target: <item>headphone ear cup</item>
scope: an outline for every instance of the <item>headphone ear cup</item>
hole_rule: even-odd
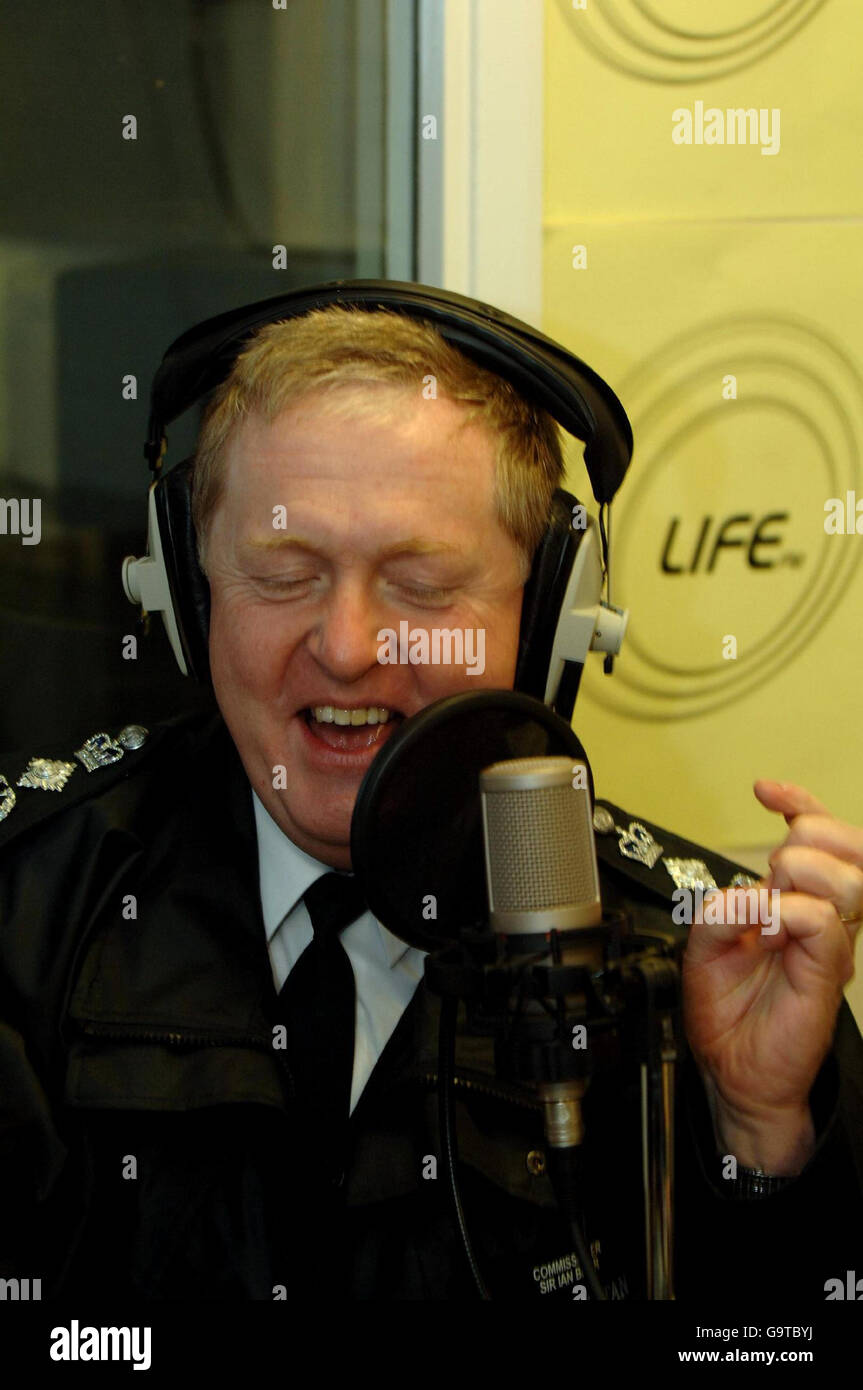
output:
[[[192,520],[191,497],[192,460],[191,456],[160,477],[155,489],[156,511],[164,561],[176,624],[189,674],[203,684],[210,684],[209,649],[210,591],[208,582],[198,563],[195,528]]]
[[[585,529],[573,527],[573,507],[579,504],[573,494],[558,488],[553,495],[548,527],[534,554],[531,570],[524,588],[517,664],[514,688],[539,700],[544,699],[551,663],[554,640],[571,572]]]

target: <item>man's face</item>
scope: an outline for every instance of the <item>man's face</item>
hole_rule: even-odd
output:
[[[446,399],[426,400],[411,391],[372,384],[362,388],[364,399],[376,392],[384,419],[344,412],[329,416],[312,395],[268,425],[261,417],[247,417],[228,445],[224,493],[212,517],[206,552],[211,592],[210,657],[215,695],[253,787],[275,821],[302,850],[333,867],[350,868],[350,820],[360,782],[378,750],[402,720],[447,694],[480,688],[511,688],[515,673],[523,582],[523,557],[497,520],[493,499],[494,447],[489,432],[477,425],[464,426],[465,407]],[[466,647],[464,664],[388,664],[379,660],[381,630],[398,630],[403,621],[410,630],[483,629],[485,667],[479,674],[478,646]],[[370,706],[391,712],[386,722],[368,723]]]

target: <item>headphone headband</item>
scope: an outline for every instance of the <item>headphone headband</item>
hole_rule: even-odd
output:
[[[585,443],[585,462],[595,499],[600,505],[610,502],[623,480],[632,455],[632,433],[626,413],[614,392],[588,365],[534,328],[493,307],[451,292],[405,282],[362,280],[336,281],[271,298],[208,319],[179,336],[166,351],[153,383],[146,455],[153,470],[158,467],[166,426],[226,379],[245,342],[263,325],[297,317],[313,310],[339,304],[369,311],[388,310],[433,323],[444,339],[480,365],[509,381],[526,398],[545,409],[562,427]]]

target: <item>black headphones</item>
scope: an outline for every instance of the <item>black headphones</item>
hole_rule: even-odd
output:
[[[209,585],[198,564],[190,498],[191,457],[164,473],[160,470],[167,443],[166,427],[226,379],[243,346],[261,326],[339,304],[370,311],[387,310],[430,322],[447,342],[484,367],[509,381],[527,400],[547,410],[562,427],[585,443],[584,457],[594,496],[600,507],[599,529],[569,492],[555,491],[548,528],[534,555],[523,598],[515,689],[543,700],[569,721],[587,652],[592,649],[614,654],[619,650],[628,615],[602,601],[603,582],[608,573],[608,546],[603,514],[626,474],[633,448],[631,427],[621,404],[607,384],[581,360],[528,325],[495,308],[454,293],[412,283],[362,280],[337,281],[257,302],[205,320],[176,339],[166,351],[152,385],[146,456],[155,477],[150,489],[147,556],[123,560],[123,583],[127,597],[147,613],[161,612],[181,671],[208,682]]]

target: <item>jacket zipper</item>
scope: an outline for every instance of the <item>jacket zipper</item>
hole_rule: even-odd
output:
[[[452,1080],[455,1088],[488,1095],[498,1100],[530,1109],[542,1110],[542,1104],[538,1098],[532,1098],[526,1093],[522,1094],[515,1090],[505,1090],[482,1081],[454,1074]],[[438,1089],[439,1075],[436,1071],[424,1074],[423,1083],[431,1089]]]
[[[287,1079],[292,1098],[296,1097],[295,1083],[286,1059],[280,1050],[272,1047],[271,1040],[264,1036],[254,1035],[229,1035],[216,1038],[204,1035],[172,1031],[162,1032],[140,1029],[126,1028],[116,1025],[86,1021],[80,1025],[84,1034],[89,1036],[108,1038],[121,1041],[157,1043],[177,1049],[184,1047],[225,1047],[238,1046],[249,1047],[275,1057]]]
[[[296,1096],[295,1083],[286,1058],[278,1049],[273,1049],[270,1040],[264,1036],[248,1035],[229,1035],[215,1038],[204,1035],[169,1031],[164,1032],[129,1028],[116,1025],[86,1021],[80,1025],[85,1035],[122,1041],[156,1043],[178,1049],[184,1047],[248,1046],[275,1056],[288,1081],[292,1098]],[[529,1109],[542,1110],[541,1102],[525,1093],[503,1089],[482,1081],[459,1075],[453,1075],[453,1083],[457,1089],[487,1095],[497,1100]],[[423,1084],[431,1089],[437,1089],[440,1075],[436,1072],[427,1072],[422,1079]]]

